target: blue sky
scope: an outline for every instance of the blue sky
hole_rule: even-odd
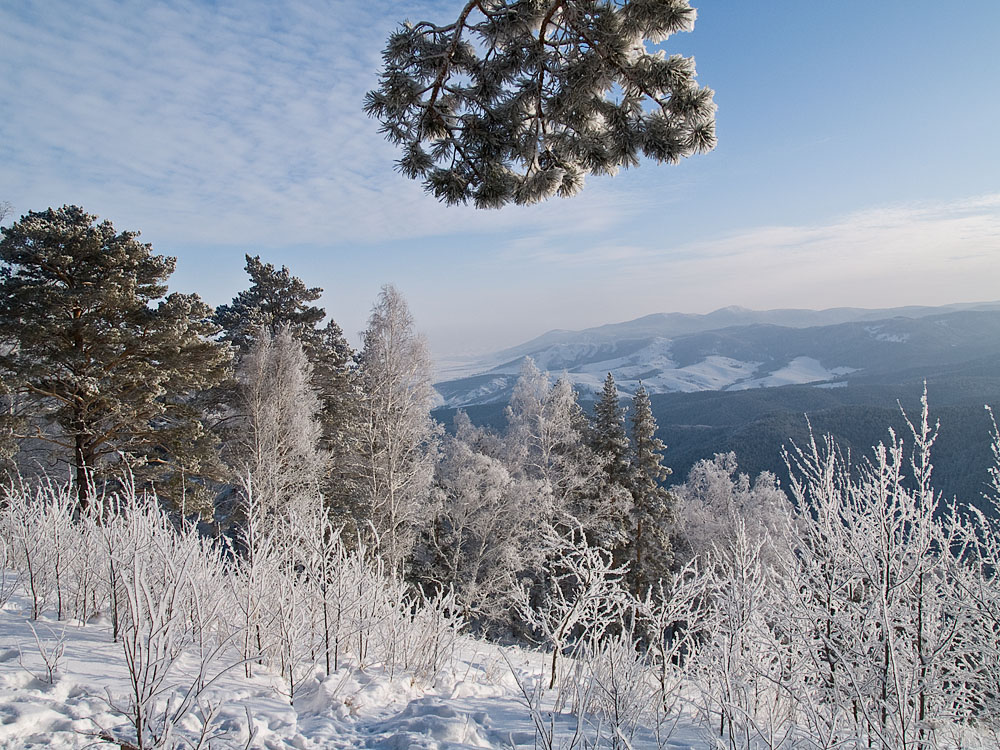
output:
[[[665,311],[702,312],[733,304],[756,308],[856,306],[875,307],[1000,299],[1000,58],[995,51],[1000,5],[996,0],[837,2],[702,0],[694,32],[669,39],[667,49],[696,57],[699,81],[717,91],[719,147],[673,167],[646,164],[612,178],[591,178],[580,197],[494,212],[441,206],[393,170],[394,151],[361,112],[361,98],[376,82],[383,39],[402,18],[444,20],[457,14],[460,2],[148,1],[11,0],[0,5],[0,197],[13,205],[16,214],[72,202],[113,221],[118,229],[138,229],[157,252],[179,257],[171,288],[198,292],[215,305],[244,288],[243,253],[256,253],[327,290],[322,303],[350,336],[361,330],[382,283],[397,284],[437,355],[497,349],[555,328],[581,328]]]

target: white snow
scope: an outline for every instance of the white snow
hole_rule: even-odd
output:
[[[718,355],[711,355],[697,363],[679,367],[671,356],[671,340],[658,337],[639,349],[622,356],[596,361],[578,366],[567,372],[559,370],[561,365],[595,353],[598,349],[591,345],[560,345],[545,352],[546,356],[535,361],[536,366],[549,372],[553,378],[566,377],[580,393],[600,394],[607,372],[613,372],[619,391],[624,395],[633,395],[641,383],[649,393],[688,392],[724,389],[753,377],[760,363],[743,361]],[[517,363],[495,369],[496,377],[453,395],[446,402],[451,406],[488,403],[505,396],[521,366]]]
[[[897,343],[904,343],[910,339],[910,333],[893,333],[884,331],[884,327],[881,325],[865,326],[865,331],[873,338],[878,341]]]
[[[430,684],[405,673],[390,674],[380,668],[346,666],[325,678],[319,669],[292,705],[273,688],[272,676],[262,672],[248,679],[240,668],[231,670],[210,690],[209,699],[221,704],[217,726],[222,735],[212,741],[211,748],[259,748],[263,750],[338,748],[377,748],[383,750],[466,750],[472,748],[535,748],[540,741],[514,674],[529,687],[540,678],[547,658],[544,654],[498,646],[463,636],[458,660]],[[51,649],[62,639],[66,646],[52,685],[44,681],[45,667],[31,630],[29,599],[16,595],[0,610],[0,748],[65,750],[89,747],[113,747],[99,740],[100,733],[120,730],[126,719],[111,706],[124,704],[128,686],[121,645],[111,641],[110,623],[100,620],[86,624],[40,618],[34,625],[43,649]],[[673,747],[708,748],[711,743],[692,722],[678,727],[670,741]],[[551,713],[552,705],[543,706],[558,735],[568,740],[576,725],[569,711]],[[185,740],[195,742],[201,726],[193,715],[180,727]],[[651,737],[636,736],[635,750],[656,747]],[[180,671],[193,668],[195,660],[181,660]]]
[[[801,356],[793,359],[790,363],[766,376],[734,384],[728,390],[741,390],[753,388],[768,387],[797,384],[805,384],[832,380],[837,377],[858,371],[856,368],[844,367],[836,367],[828,369],[817,360],[810,357]]]

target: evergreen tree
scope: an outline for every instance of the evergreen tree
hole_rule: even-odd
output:
[[[403,149],[398,169],[408,177],[422,179],[426,190],[448,204],[472,202],[479,208],[497,208],[509,203],[526,204],[579,192],[588,173],[609,174],[640,163],[640,155],[666,164],[715,147],[713,91],[696,85],[694,59],[647,49],[646,44],[660,44],[676,32],[692,30],[697,13],[683,0],[468,0],[455,22],[445,25],[426,22],[404,24],[388,38],[379,88],[366,95],[365,111],[380,121],[386,138]]]
[[[629,574],[634,594],[643,595],[660,579],[668,574],[672,562],[671,527],[673,520],[673,497],[661,484],[672,471],[662,463],[666,445],[655,436],[657,428],[648,393],[641,384],[634,397],[632,410],[633,466],[631,487],[633,502],[633,534],[630,557],[631,567]]]
[[[257,334],[262,330],[274,337],[282,326],[288,325],[300,339],[314,346],[320,335],[316,327],[327,315],[322,308],[308,304],[320,298],[323,290],[317,287],[310,288],[298,277],[292,276],[288,268],[283,266],[279,271],[273,264],[261,262],[260,256],[246,255],[246,269],[251,281],[250,288],[237,294],[230,305],[219,305],[214,317],[224,331],[222,338],[232,342],[243,352],[249,351]]]
[[[612,374],[609,372],[605,381],[601,397],[595,406],[595,416],[590,447],[604,459],[604,472],[609,484],[628,486],[630,473],[629,456],[629,442],[626,430],[626,410],[621,406],[618,390]]]
[[[210,308],[195,295],[167,294],[166,281],[174,269],[175,259],[153,254],[151,246],[138,241],[136,232],[117,232],[109,221],[100,222],[77,206],[29,213],[3,232],[0,244],[0,371],[10,391],[32,402],[34,436],[48,442],[74,470],[80,506],[88,505],[92,483],[100,471],[124,459],[140,481],[173,479],[184,497],[198,485],[186,480],[218,470],[214,441],[204,427],[193,396],[227,378],[231,348],[210,339],[219,331],[210,319]],[[157,484],[159,494],[170,494],[169,486]]]
[[[626,410],[621,405],[618,391],[612,374],[608,372],[601,397],[595,406],[594,423],[590,432],[590,447],[599,458],[602,469],[600,483],[595,500],[595,514],[604,517],[609,531],[616,531],[613,535],[605,534],[603,539],[589,539],[592,544],[600,542],[607,549],[614,549],[617,554],[626,534],[625,530],[632,503],[630,488],[631,477],[630,446],[626,428]]]

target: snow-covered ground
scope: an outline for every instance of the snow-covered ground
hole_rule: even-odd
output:
[[[555,728],[555,747],[570,747],[578,723],[568,708],[553,714],[550,694],[542,702],[543,731],[537,729],[518,681],[532,694],[544,669],[545,654],[506,648],[463,636],[454,664],[428,684],[407,673],[390,673],[376,666],[361,670],[347,665],[327,676],[318,668],[291,705],[264,670],[247,679],[241,666],[227,671],[208,692],[206,706],[218,706],[210,748],[310,749],[315,748],[378,748],[384,750],[463,750],[467,748],[523,749],[546,746],[545,727]],[[31,622],[28,598],[15,595],[0,611],[0,749],[113,747],[100,739],[101,734],[127,735],[128,676],[121,645],[112,641],[110,624],[102,619],[87,624],[43,618]],[[710,748],[711,742],[692,724],[681,724],[662,742],[640,731],[632,740],[633,748]],[[204,722],[198,711],[182,721],[178,747],[189,747],[198,741]],[[181,658],[167,681],[178,689],[196,670],[195,658]],[[62,649],[51,683],[42,653],[51,660]],[[584,727],[592,740],[601,730],[596,724]]]
[[[743,381],[732,385],[728,390],[741,390],[753,388],[773,387],[796,384],[804,384],[829,381],[837,377],[856,372],[857,368],[843,367],[836,367],[828,369],[817,360],[810,357],[801,356],[795,358],[787,365],[764,377]]]

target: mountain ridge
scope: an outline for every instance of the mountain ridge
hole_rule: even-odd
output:
[[[506,401],[525,358],[532,357],[540,369],[565,374],[584,397],[599,390],[607,371],[614,375],[624,396],[634,392],[640,380],[651,393],[663,393],[752,388],[811,383],[843,384],[857,377],[890,377],[894,370],[955,363],[1000,351],[1000,302],[872,309],[840,307],[817,311],[793,309],[755,311],[730,305],[705,315],[658,313],[627,321],[574,331],[557,328],[525,343],[479,359],[458,376],[436,383],[442,406],[457,407]]]

